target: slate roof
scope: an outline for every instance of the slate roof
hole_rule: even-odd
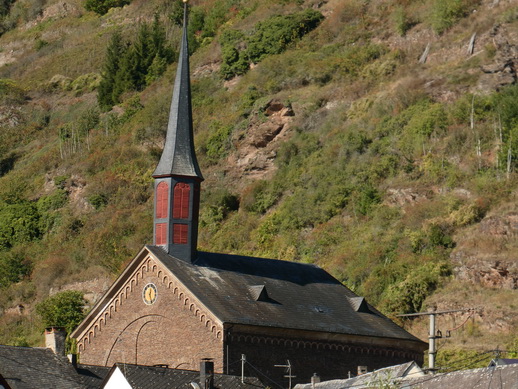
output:
[[[189,370],[173,369],[168,368],[116,363],[110,373],[114,371],[117,366],[133,389],[154,389],[158,388],[169,389],[192,389],[191,382],[199,383],[199,372]],[[258,379],[253,377],[245,377],[245,382],[241,383],[241,377],[220,374],[214,374],[214,386],[218,389],[255,389],[264,387]],[[109,375],[104,383],[109,379]]]
[[[80,379],[84,386],[88,389],[98,389],[106,376],[107,376],[111,369],[111,367],[87,365],[78,364],[76,370],[77,374],[79,375]]]
[[[184,5],[184,24],[177,70],[174,86],[167,132],[165,143],[161,158],[153,174],[154,178],[173,175],[197,177],[203,181],[203,178],[196,157],[194,149],[192,115],[190,82],[188,45],[187,38],[187,5]]]
[[[202,252],[198,252],[198,258],[193,265],[172,257],[159,247],[146,245],[146,249],[156,256],[204,305],[224,323],[241,324],[295,329],[407,340],[424,343],[392,322],[322,269],[314,265],[277,260]],[[261,298],[257,298],[260,289]]]
[[[349,379],[326,381],[315,385],[314,389],[347,389],[352,388],[356,389],[380,387],[384,384],[388,387],[407,389],[434,389],[457,388],[482,389],[518,389],[518,365],[516,364],[458,371],[443,374],[418,376],[409,369],[414,362],[382,369],[360,376]],[[312,384],[298,384],[293,389],[313,389]]]
[[[459,371],[405,381],[405,388],[420,389],[468,388],[471,389],[518,389],[518,364],[505,365],[483,368]]]
[[[407,363],[393,366],[381,369],[355,377],[347,379],[340,379],[327,381],[315,384],[315,387],[311,384],[297,384],[293,389],[343,389],[356,388],[354,389],[370,388],[385,387],[383,384],[399,382],[402,379],[406,377],[415,377],[425,375],[415,362],[409,362]]]
[[[12,389],[31,389],[42,388],[65,389],[82,389],[86,387],[81,383],[79,378],[73,367],[64,356],[60,357],[53,353],[50,349],[8,346],[0,345],[0,374]]]

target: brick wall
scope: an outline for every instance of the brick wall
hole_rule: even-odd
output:
[[[198,370],[200,358],[215,358],[215,371],[222,372],[223,351],[221,327],[210,316],[203,312],[189,294],[169,275],[148,257],[142,266],[136,271],[105,308],[90,325],[89,329],[78,342],[81,363],[87,364],[111,366],[116,362],[141,364],[145,365],[166,364],[171,367]],[[157,287],[157,300],[151,305],[144,304],[142,295],[143,287],[152,282]]]

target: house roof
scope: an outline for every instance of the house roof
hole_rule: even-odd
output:
[[[202,252],[198,252],[198,256],[194,264],[190,264],[173,257],[157,246],[145,246],[147,250],[155,256],[166,267],[222,322],[227,323],[296,329],[375,337],[391,338],[424,343],[394,323],[364,301],[324,270],[314,265],[277,260]]]
[[[416,389],[434,389],[453,388],[488,389],[514,389],[518,388],[518,364],[506,365],[459,371],[437,375],[429,377],[423,377],[405,381],[405,387]]]
[[[188,44],[187,37],[187,6],[185,3],[184,8],[184,23],[176,77],[174,85],[167,132],[165,144],[161,158],[153,174],[155,178],[174,175],[196,177],[203,180],[202,174],[197,161],[194,149],[192,115],[190,81]]]
[[[0,345],[0,374],[5,380],[11,389],[17,389],[47,388],[62,389],[82,389],[86,387],[81,382],[73,367],[64,356],[62,357],[56,355],[50,349],[8,346]]]
[[[192,389],[191,382],[195,382],[199,384],[199,372],[188,370],[172,369],[163,367],[159,367],[136,365],[117,363],[111,369],[110,373],[106,378],[101,388],[107,383],[112,373],[118,368],[122,373],[133,389],[152,389],[159,388]],[[244,383],[241,382],[241,377],[219,374],[214,374],[214,386],[219,389],[250,389],[265,388],[256,377],[245,377]]]
[[[347,379],[340,379],[327,381],[315,384],[315,387],[311,384],[299,384],[294,387],[294,389],[344,389],[353,388],[357,389],[379,387],[384,387],[383,384],[385,383],[397,381],[406,377],[424,376],[422,369],[414,362],[409,362],[407,363],[393,366],[381,369],[355,377]]]
[[[106,376],[107,376],[111,369],[111,367],[99,366],[78,364],[76,370],[77,374],[79,375],[80,379],[84,386],[88,389],[98,389]]]

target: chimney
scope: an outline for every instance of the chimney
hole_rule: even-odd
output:
[[[214,362],[209,358],[203,358],[200,363],[200,383],[201,389],[214,389]]]
[[[64,328],[60,327],[49,327],[45,329],[45,346],[53,351],[56,355],[65,356],[65,346],[66,332]]]
[[[358,366],[357,371],[357,375],[359,376],[367,373],[368,371],[368,370],[367,366]]]
[[[311,382],[312,388],[316,388],[315,387],[316,384],[321,382],[320,376],[316,373],[315,372],[311,378]]]

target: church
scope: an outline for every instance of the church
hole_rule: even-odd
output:
[[[200,187],[203,177],[194,150],[187,34],[187,5],[184,3],[184,26],[164,151],[154,173],[154,218],[153,245],[144,246],[70,336],[76,339],[80,364],[107,366],[122,363],[197,370],[201,359],[213,359],[215,372],[239,375],[244,365],[245,375],[254,375],[282,383],[287,375],[295,376],[292,382],[308,382],[315,372],[324,380],[347,377],[349,373],[355,375],[360,365],[370,370],[412,361],[422,364],[426,344],[398,326],[322,269],[313,265],[277,260],[197,251],[197,245]]]

